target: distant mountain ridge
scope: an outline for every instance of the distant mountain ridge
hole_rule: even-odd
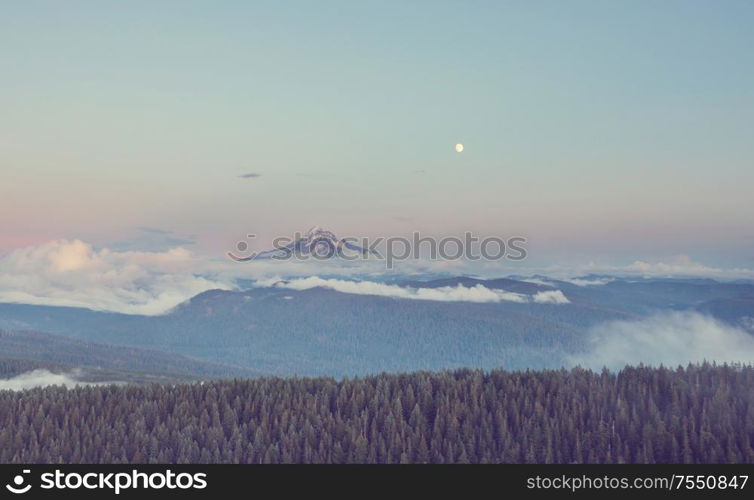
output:
[[[154,374],[159,374],[164,378],[172,378],[181,380],[194,379],[201,377],[216,378],[235,376],[253,377],[261,374],[250,369],[194,359],[178,354],[134,347],[130,347],[85,341],[63,336],[31,331],[14,331],[0,330],[0,357],[21,360],[32,360],[64,366],[87,367],[102,370],[114,370]]]
[[[169,353],[224,366],[234,366],[257,373],[281,375],[360,375],[372,373],[451,369],[462,367],[521,369],[560,368],[574,354],[585,350],[589,328],[609,321],[640,319],[659,311],[698,311],[740,327],[752,324],[753,284],[663,279],[651,280],[606,279],[597,285],[585,285],[593,280],[560,281],[551,279],[534,282],[508,278],[485,280],[469,276],[425,280],[393,280],[390,285],[426,289],[482,286],[486,288],[529,295],[554,290],[562,291],[570,300],[566,305],[505,302],[485,303],[405,299],[396,297],[346,293],[320,287],[299,290],[274,286],[257,287],[238,291],[211,290],[197,295],[168,314],[150,317],[98,312],[72,308],[7,304],[0,304],[0,328],[46,332],[65,339]]]

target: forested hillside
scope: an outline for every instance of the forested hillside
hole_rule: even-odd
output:
[[[399,300],[389,297],[348,294],[325,289],[292,290],[275,288],[259,288],[240,292],[211,290],[198,295],[168,314],[159,316],[118,315],[77,309],[0,304],[0,329],[38,331],[85,342],[130,347],[177,354],[218,364],[238,366],[257,372],[280,376],[348,376],[468,367],[491,369],[559,368],[565,363],[564,354],[584,351],[584,329],[604,321],[629,319],[635,316],[608,307],[572,303],[566,307],[552,304],[478,303],[417,300]],[[13,357],[28,357],[19,353]],[[245,373],[231,374],[246,377]]]
[[[13,383],[15,377],[31,377],[26,383],[32,386],[36,383],[50,375],[61,375],[70,385],[105,384],[148,384],[152,383],[165,384],[188,383],[198,381],[198,376],[175,373],[133,371],[97,366],[84,366],[25,359],[4,358],[0,353],[0,390],[4,389],[7,382]],[[32,373],[39,370],[43,372]]]
[[[0,352],[9,357],[145,371],[162,371],[206,377],[271,375],[278,376],[361,376],[384,372],[435,371],[460,368],[553,369],[573,366],[572,359],[590,349],[591,330],[612,321],[637,321],[661,311],[697,311],[753,333],[752,311],[754,285],[682,280],[627,280],[593,276],[590,281],[607,283],[590,287],[536,277],[546,285],[510,279],[484,280],[458,277],[431,281],[409,281],[401,285],[422,289],[486,286],[489,290],[528,294],[561,291],[570,302],[564,304],[502,301],[498,303],[399,299],[392,297],[346,293],[324,288],[296,290],[269,286],[236,291],[211,290],[201,293],[162,316],[142,316],[92,311],[84,309],[0,303],[0,328],[15,332],[13,336],[0,336]],[[44,332],[50,336],[22,342],[18,332]],[[704,355],[683,360],[706,360]]]
[[[167,375],[179,380],[194,379],[205,377],[218,378],[236,376],[251,377],[261,375],[256,371],[241,367],[204,361],[168,352],[83,341],[62,336],[30,331],[5,331],[0,328],[0,374],[3,374],[2,358],[36,361],[39,366],[44,368],[46,363],[53,366],[86,367],[118,371],[125,371]]]
[[[0,391],[0,462],[251,462],[368,462],[372,463],[425,462],[463,463],[468,462],[754,462],[754,367],[702,365],[676,369],[628,368],[618,373],[585,371],[494,372],[466,371],[385,375],[350,380],[278,378],[226,381],[174,386],[88,387],[69,390],[54,387],[23,392]]]

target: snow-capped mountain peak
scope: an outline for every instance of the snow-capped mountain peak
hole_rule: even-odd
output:
[[[318,226],[313,226],[305,234],[297,233],[291,238],[279,240],[276,244],[276,248],[260,252],[248,257],[241,259],[231,256],[234,260],[243,261],[266,259],[284,260],[289,258],[312,257],[323,260],[331,258],[359,256],[369,256],[372,252],[356,244],[353,238],[341,239],[337,237],[335,233]]]

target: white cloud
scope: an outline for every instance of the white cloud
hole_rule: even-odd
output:
[[[583,287],[592,286],[603,286],[616,280],[612,278],[595,278],[591,279],[579,278],[567,278],[562,280],[575,285]]]
[[[602,286],[614,281],[614,278],[572,278],[565,277],[557,279],[574,285],[583,287],[592,286]],[[555,286],[552,280],[548,280],[534,277],[529,277],[519,280],[526,282],[554,288]]]
[[[18,391],[25,390],[37,387],[42,387],[55,385],[58,386],[66,386],[70,387],[78,385],[99,385],[96,384],[78,381],[76,377],[80,376],[80,372],[75,370],[69,374],[59,374],[53,373],[45,369],[36,369],[8,379],[0,379],[0,390],[7,390]]]
[[[754,363],[754,336],[741,329],[723,323],[711,317],[692,312],[673,312],[660,314],[636,321],[620,321],[604,323],[591,330],[589,340],[589,349],[586,353],[572,357],[570,361],[575,364],[598,369],[604,366],[613,369],[619,369],[628,364],[633,365],[637,364],[674,366],[703,361]]]
[[[454,287],[430,288],[412,288],[367,281],[354,281],[335,279],[325,279],[315,276],[283,282],[278,282],[274,286],[297,290],[304,290],[318,287],[330,289],[343,293],[391,297],[405,299],[444,301],[489,302],[509,301],[522,303],[528,301],[525,295],[489,289],[481,285],[477,285],[473,287],[465,287],[461,285]],[[263,286],[269,285],[269,281],[258,283]]]
[[[532,300],[537,303],[567,304],[571,301],[564,295],[562,291],[558,290],[553,290],[551,291],[541,291],[532,296]]]
[[[519,271],[520,273],[540,274],[581,285],[600,285],[605,278],[585,280],[574,277],[590,274],[602,274],[623,277],[634,277],[657,278],[665,277],[686,278],[707,278],[724,280],[745,279],[754,279],[754,269],[746,268],[720,268],[706,265],[696,261],[686,255],[679,255],[669,260],[652,262],[643,260],[638,260],[626,265],[620,265],[592,262],[585,265],[561,266],[557,265],[543,268],[531,268]]]
[[[304,290],[319,287],[350,294],[382,296],[404,299],[439,301],[448,301],[490,303],[506,301],[521,303],[533,301],[537,303],[551,303],[562,304],[570,302],[560,290],[540,292],[533,296],[488,288],[480,284],[472,287],[465,287],[461,285],[453,287],[427,288],[418,288],[404,287],[369,281],[355,281],[335,279],[325,279],[315,276],[287,281],[267,280],[261,280],[257,282],[257,286],[273,286],[297,290]]]
[[[0,258],[0,302],[77,307],[126,313],[152,315],[162,313],[197,294],[210,289],[232,289],[232,280],[209,279],[196,274],[197,260],[187,249],[175,248],[165,252],[118,252],[107,249],[98,250],[79,240],[57,240],[35,247],[17,249]]]
[[[626,267],[626,271],[642,275],[655,276],[653,275],[671,276],[675,275],[686,276],[690,275],[697,276],[717,275],[723,270],[712,268],[701,263],[693,261],[688,255],[680,255],[668,262],[658,262],[652,263],[638,260]]]

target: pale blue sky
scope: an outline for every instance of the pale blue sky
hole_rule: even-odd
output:
[[[7,1],[0,4],[0,86],[0,211],[0,251],[59,237],[81,238],[102,246],[139,238],[143,226],[174,232],[175,239],[196,239],[198,248],[220,253],[249,231],[271,237],[319,224],[345,234],[459,233],[466,230],[527,236],[539,258],[643,258],[684,253],[726,265],[752,265],[754,197],[754,3],[747,1],[490,1],[72,2]],[[463,154],[453,152],[456,141],[467,145]],[[248,172],[261,174],[252,180],[238,177]]]

